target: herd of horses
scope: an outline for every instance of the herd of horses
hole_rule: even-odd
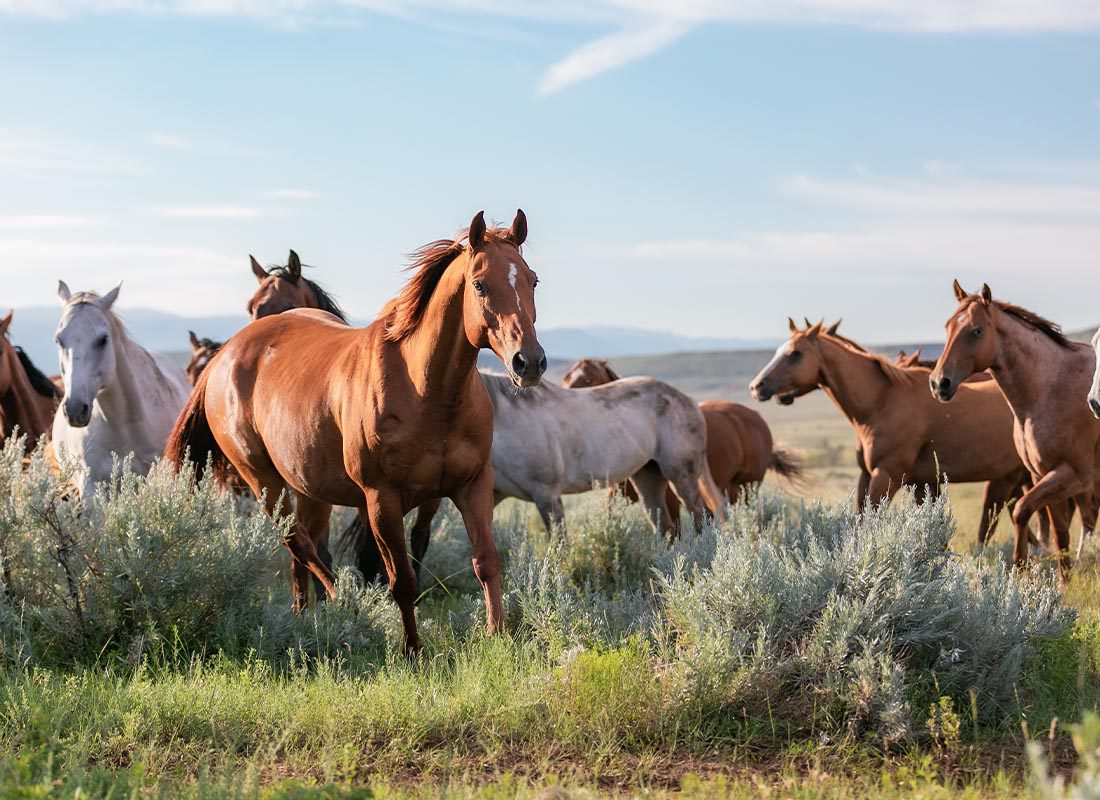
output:
[[[268,514],[292,513],[287,539],[295,607],[306,604],[310,585],[332,596],[336,586],[327,545],[330,514],[335,505],[357,508],[357,555],[367,578],[384,573],[403,621],[405,650],[420,648],[414,606],[433,517],[444,497],[455,503],[471,542],[473,570],[484,591],[489,630],[503,626],[500,562],[492,531],[492,508],[507,496],[533,502],[548,530],[564,530],[563,496],[609,484],[641,503],[655,530],[677,536],[682,506],[698,526],[709,516],[720,518],[770,471],[796,483],[805,477],[799,456],[776,445],[762,416],[740,404],[718,401],[697,403],[669,384],[647,377],[619,378],[605,360],[583,359],[568,370],[560,388],[542,380],[548,361],[535,333],[537,276],[522,256],[528,220],[519,210],[509,228],[488,227],[481,212],[458,237],[434,241],[415,252],[408,283],[367,328],[352,327],[336,301],[304,273],[293,250],[286,264],[267,268],[250,259],[259,286],[246,305],[252,322],[223,344],[191,334],[192,358],[186,370],[135,343],[112,310],[120,288],[103,295],[57,287],[63,310],[55,336],[61,373],[49,379],[6,337],[12,314],[0,321],[0,401],[5,436],[26,432],[28,449],[45,439],[58,463],[71,464],[74,488],[89,507],[97,486],[110,479],[119,455],[130,454],[129,467],[142,475],[160,458],[200,474],[209,467],[220,481],[259,498]],[[937,494],[945,481],[986,483],[978,543],[984,545],[1002,508],[1012,507],[1015,564],[1026,564],[1033,516],[1066,577],[1071,517],[1080,514],[1084,541],[1095,526],[1100,495],[1100,330],[1091,347],[1066,340],[1058,326],[1023,308],[994,299],[987,286],[972,296],[954,284],[958,307],[947,323],[947,343],[937,363],[921,362],[919,352],[890,362],[820,322],[801,328],[790,319],[790,335],[749,386],[755,399],[788,404],[819,388],[831,398],[856,431],[860,507],[889,501],[901,487],[913,487],[919,500]],[[505,365],[505,374],[479,373],[476,359],[483,348],[492,350]],[[417,512],[408,552],[404,516],[415,508]]]

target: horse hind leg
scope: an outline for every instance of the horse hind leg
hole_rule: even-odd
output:
[[[365,489],[365,521],[374,533],[388,577],[391,595],[399,610],[404,632],[404,650],[407,655],[418,652],[421,646],[417,629],[414,606],[418,589],[417,575],[408,556],[405,540],[404,515],[399,495],[392,491]]]

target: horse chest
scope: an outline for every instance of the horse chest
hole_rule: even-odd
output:
[[[389,414],[380,419],[372,438],[376,464],[389,482],[411,489],[428,488],[443,488],[455,482],[463,482],[480,472],[488,458],[490,439],[473,434],[462,427],[453,425],[427,415]]]

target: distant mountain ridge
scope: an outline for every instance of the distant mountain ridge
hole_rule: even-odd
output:
[[[539,329],[539,338],[553,366],[588,356],[611,359],[700,355],[710,353],[747,353],[773,350],[781,340],[765,337],[749,339],[683,336],[676,333],[626,327],[593,326]],[[151,350],[168,353],[180,358],[189,350],[188,331],[193,330],[198,336],[224,341],[249,322],[246,315],[185,316],[149,309],[121,309],[120,314],[134,339]],[[13,343],[24,348],[36,364],[49,374],[57,372],[57,357],[52,337],[59,318],[59,306],[16,308],[10,334]],[[935,358],[943,347],[940,343],[873,346],[875,350],[894,354],[899,347],[909,352],[921,347],[925,358]],[[1070,338],[1089,343],[1096,328],[1092,328],[1069,333]],[[486,367],[499,365],[492,353],[485,353],[479,363]],[[368,321],[353,319],[352,324],[365,325]]]

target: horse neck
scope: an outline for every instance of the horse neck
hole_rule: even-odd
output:
[[[994,325],[998,338],[996,359],[990,371],[1017,418],[1022,419],[1041,406],[1049,402],[1051,388],[1060,385],[1059,375],[1072,350],[1062,347],[1041,332],[1009,314],[1003,312],[998,314]]]
[[[13,347],[5,337],[2,344],[4,357],[9,361],[10,387],[0,399],[3,411],[2,416],[3,431],[5,438],[11,435],[16,425],[29,437],[28,444],[48,430],[50,422],[48,412],[44,411],[42,405],[36,398],[41,397],[33,387]]]
[[[112,382],[101,389],[96,401],[103,409],[108,420],[127,421],[141,421],[145,416],[146,409],[143,401],[145,383],[141,380],[160,382],[164,377],[156,374],[155,362],[149,353],[130,339],[120,321],[111,312],[105,312],[111,329],[111,340],[115,356],[115,374]]]
[[[818,339],[818,347],[822,360],[822,377],[818,384],[833,401],[850,422],[863,424],[869,421],[880,408],[883,396],[890,389],[890,382],[882,372],[881,367],[870,354],[858,353],[843,345],[823,337]]]
[[[464,311],[465,270],[467,263],[467,254],[462,254],[448,266],[433,293],[420,323],[415,330],[399,343],[413,382],[422,397],[433,397],[449,404],[466,385],[475,372],[479,349],[470,344],[465,332]]]

